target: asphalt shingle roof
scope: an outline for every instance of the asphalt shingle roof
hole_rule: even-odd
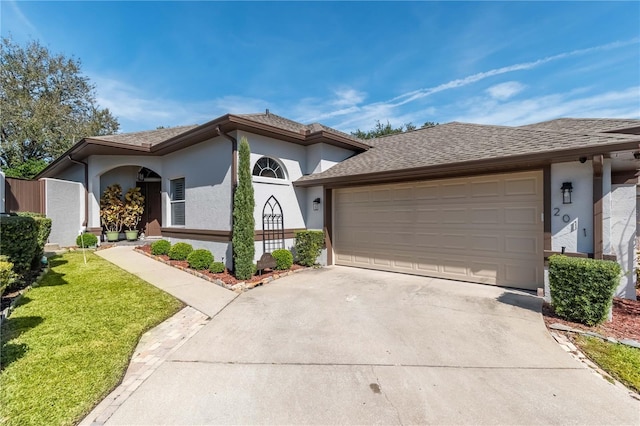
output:
[[[127,145],[140,146],[147,144],[154,145],[186,132],[199,126],[197,125],[189,125],[153,130],[119,134],[102,136],[95,136],[88,139],[105,141],[119,143]]]
[[[336,178],[373,173],[387,172],[459,163],[557,151],[640,140],[638,135],[606,134],[583,134],[568,132],[555,132],[533,128],[494,126],[453,122],[432,127],[384,137],[376,139],[373,147],[367,151],[344,161],[323,172],[301,177],[298,182],[312,181],[317,179]]]
[[[640,126],[640,120],[636,119],[590,119],[568,118],[561,118],[552,120],[523,126],[519,128],[535,130],[543,130],[580,133],[585,134],[607,132],[615,132],[615,130],[620,130]]]
[[[308,130],[311,133],[322,131],[343,137],[358,142],[366,144],[368,142],[354,136],[318,123],[314,123],[307,125],[282,117],[272,113],[256,113],[254,114],[238,114],[237,116],[256,122],[269,125],[274,127],[299,133],[303,133]]]

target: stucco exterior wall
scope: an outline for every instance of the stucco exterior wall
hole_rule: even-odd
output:
[[[307,166],[303,174],[310,174],[325,171],[334,165],[353,155],[353,151],[323,143],[319,143],[307,147],[306,165]]]
[[[210,251],[213,255],[216,262],[224,262],[228,269],[232,269],[233,267],[232,247],[231,243],[216,242],[191,239],[176,238],[170,237],[164,237],[173,244],[180,242],[184,242],[192,245],[194,249],[205,249]]]
[[[46,209],[46,216],[52,219],[52,228],[49,238],[49,242],[58,244],[63,247],[68,246],[74,246],[76,243],[76,238],[83,229],[82,225],[84,212],[84,186],[80,183],[54,179],[44,179],[45,183]]]
[[[263,209],[269,197],[274,196],[280,204],[283,212],[285,229],[306,228],[304,217],[306,210],[304,206],[306,201],[306,188],[294,188],[292,182],[301,177],[306,166],[306,147],[246,132],[238,132],[238,138],[245,136],[249,143],[251,150],[251,170],[261,157],[267,156],[277,160],[284,167],[286,179],[267,178],[254,176],[253,181],[255,200],[254,218],[256,230],[262,230]],[[260,256],[262,253],[262,245],[260,245]]]
[[[551,213],[552,251],[562,251],[563,246],[566,252],[574,252],[589,253],[593,252],[593,176],[591,160],[584,163],[574,162],[551,164]],[[562,194],[560,189],[563,182],[571,182],[573,187],[572,204],[563,204]]]
[[[324,219],[323,212],[325,203],[323,187],[319,186],[307,188],[305,207],[306,214],[305,217],[305,221],[307,229],[314,230],[323,230],[324,226]],[[313,200],[319,198],[320,200],[320,205],[318,206],[318,210],[313,210]]]
[[[611,230],[612,250],[617,257],[618,263],[621,265],[623,273],[620,284],[616,291],[616,296],[623,297],[635,300],[636,296],[635,288],[636,280],[636,275],[633,270],[636,264],[636,255],[635,251],[636,239],[636,185],[632,184],[625,185],[612,185],[611,197],[612,211]]]
[[[194,229],[231,230],[231,173],[230,168],[232,151],[230,142],[222,137],[217,137],[162,157],[163,226],[167,227],[171,226],[170,189],[170,183],[172,179],[185,178],[185,228]]]
[[[137,172],[142,166],[152,170],[162,176],[162,157],[136,156],[106,156],[91,156],[87,159],[89,176],[88,189],[89,208],[88,227],[93,228],[100,227],[99,206],[99,201],[103,191],[110,183],[121,183],[124,192],[130,187],[136,183]],[[123,172],[122,177],[126,182],[119,182],[115,180],[121,172],[116,169],[122,167],[126,170],[136,170],[132,176],[130,172]]]
[[[66,180],[80,183],[84,184],[84,166],[74,163],[68,168],[59,174],[57,175],[57,179],[62,180]]]

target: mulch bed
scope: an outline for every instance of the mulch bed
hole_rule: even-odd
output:
[[[0,299],[0,311],[2,311],[10,306],[14,299],[20,296],[25,289],[33,284],[39,276],[43,269],[42,268],[38,270],[32,270],[27,273],[24,277],[24,279],[13,285],[3,293]]]
[[[605,321],[604,323],[597,326],[591,327],[585,325],[564,320],[556,315],[551,305],[545,303],[543,307],[543,315],[545,323],[548,327],[554,323],[560,323],[576,329],[595,332],[608,337],[613,337],[617,339],[632,339],[640,342],[640,289],[636,289],[637,301],[618,298],[614,298],[613,303],[613,319],[609,322]]]
[[[223,273],[213,273],[207,270],[201,270],[195,271],[210,278],[219,280],[230,286],[243,282],[249,284],[258,282],[275,275],[281,275],[291,271],[303,269],[305,267],[295,264],[289,269],[287,270],[277,270],[277,271],[266,269],[260,275],[256,275],[247,280],[238,280],[230,271],[226,271]],[[187,261],[182,261],[170,260],[167,255],[161,255],[157,256],[153,256],[159,258],[169,265],[186,269],[190,269]],[[145,245],[141,246],[137,246],[136,249],[151,255],[151,249],[150,245]]]

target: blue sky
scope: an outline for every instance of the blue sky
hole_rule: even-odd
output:
[[[304,123],[319,122],[344,131],[373,128],[376,119],[394,124],[459,121],[503,125],[519,125],[560,117],[640,117],[640,2],[163,2],[29,2],[1,0],[1,33],[22,44],[35,38],[52,51],[81,59],[83,71],[96,86],[98,102],[118,116],[122,132],[205,122],[227,113],[272,112]]]

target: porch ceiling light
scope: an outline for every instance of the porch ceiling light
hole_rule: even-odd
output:
[[[319,210],[319,206],[321,202],[321,199],[319,198],[317,198],[313,200],[313,209],[314,211],[318,211]]]
[[[572,202],[571,196],[573,188],[571,182],[563,182],[561,188],[563,200],[563,204],[571,204]]]

